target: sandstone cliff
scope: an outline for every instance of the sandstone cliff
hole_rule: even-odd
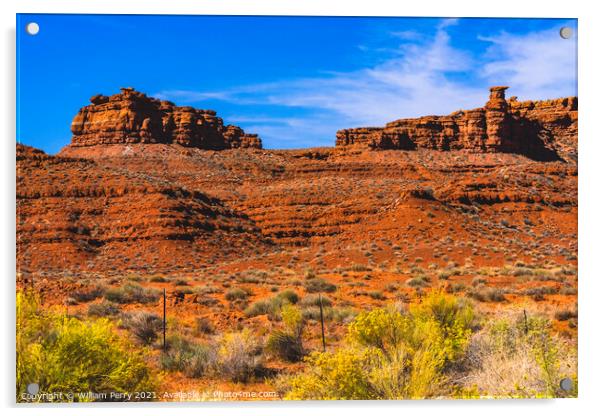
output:
[[[577,153],[577,124],[578,120],[577,97],[571,97],[541,101],[518,102],[515,96],[506,101],[505,90],[509,87],[499,86],[490,88],[490,98],[484,107],[470,110],[461,110],[446,116],[428,116],[410,119],[402,119],[391,122],[382,128],[366,127],[341,130],[337,132],[336,146],[340,148],[398,149],[411,150],[418,148],[442,150],[467,150],[478,152],[494,153],[498,152],[523,154],[537,160],[575,160]]]
[[[262,148],[261,138],[254,134],[247,134],[238,126],[228,125],[224,126],[223,121],[213,110],[202,110],[187,106],[179,107],[168,101],[155,99],[129,88],[122,88],[121,93],[110,96],[97,95],[90,98],[91,104],[80,109],[70,127],[73,135],[70,147],[92,146],[102,144],[149,143],[179,144],[188,147],[217,150],[233,148]]]

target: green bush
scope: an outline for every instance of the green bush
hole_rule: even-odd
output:
[[[26,392],[27,383],[37,382],[42,393],[92,392],[96,393],[113,392],[152,391],[155,387],[156,376],[152,375],[143,358],[144,354],[122,339],[116,334],[111,323],[105,319],[98,319],[92,322],[85,322],[56,313],[45,311],[40,308],[36,298],[31,295],[17,292],[16,385],[17,401],[22,401],[21,395]],[[70,401],[88,401],[92,398],[80,397],[76,394],[73,398],[62,397]]]
[[[267,315],[272,319],[276,320],[280,318],[280,311],[284,304],[294,304],[298,302],[299,298],[295,291],[288,289],[269,299],[263,299],[255,302],[245,309],[245,315],[248,317],[253,317],[261,315]]]
[[[281,314],[285,329],[272,332],[268,339],[266,347],[270,352],[274,353],[284,360],[292,362],[300,361],[304,354],[304,350],[302,342],[302,335],[305,322],[302,313],[298,307],[290,304],[284,304],[281,310]]]
[[[322,296],[314,294],[311,294],[306,296],[301,300],[300,304],[305,307],[315,306],[319,307],[320,303],[320,296],[321,298],[321,302],[323,307],[328,307],[332,306],[332,300],[325,296]]]
[[[103,301],[104,302],[91,304],[88,307],[88,315],[91,316],[101,317],[112,316],[117,315],[120,311],[119,307],[111,302]]]
[[[267,339],[266,349],[270,352],[276,355],[282,359],[291,362],[297,362],[301,360],[304,354],[303,347],[300,338],[299,338],[292,334],[281,330],[274,330]]]
[[[322,314],[325,321],[346,322],[351,318],[354,317],[356,313],[350,308],[327,307],[323,307]],[[302,308],[302,314],[304,319],[311,320],[320,321],[320,308],[317,306],[310,306]]]
[[[394,399],[434,397],[448,391],[449,387],[445,385],[446,373],[453,362],[461,357],[467,346],[475,320],[471,306],[466,302],[441,292],[431,292],[420,304],[412,306],[409,311],[402,311],[391,308],[379,308],[360,313],[349,326],[347,338],[349,347],[334,352],[314,353],[307,358],[307,369],[303,373],[291,377],[288,381],[286,399]]]
[[[167,351],[161,354],[160,361],[161,366],[164,370],[173,371],[180,371],[189,377],[198,378],[206,375],[215,369],[216,361],[217,357],[215,349],[209,346],[198,344],[179,336],[170,336],[167,340]]]
[[[284,399],[295,400],[369,400],[379,398],[373,388],[370,381],[371,364],[377,351],[373,349],[340,349],[333,353],[329,352],[315,352],[306,357],[307,370],[303,373],[285,380],[287,391]]]
[[[277,297],[281,299],[286,301],[291,304],[295,304],[299,301],[299,297],[297,293],[294,291],[290,289],[286,289],[278,294]]]
[[[425,275],[420,275],[407,280],[406,284],[411,287],[416,288],[420,288],[425,287],[429,285],[430,279]]]
[[[110,301],[122,304],[137,303],[151,303],[156,302],[159,298],[160,294],[158,290],[150,288],[146,288],[134,283],[130,283],[118,288],[114,288],[107,290],[104,296],[108,301]]]
[[[328,292],[328,293],[336,291],[336,285],[333,284],[322,278],[312,278],[305,281],[304,285],[307,292],[311,293],[322,292]]]
[[[225,299],[229,301],[241,300],[245,300],[249,297],[250,291],[246,289],[240,288],[233,288],[229,290],[228,290],[225,295]]]
[[[198,334],[213,334],[215,331],[214,325],[208,317],[197,317],[195,320],[195,332]]]

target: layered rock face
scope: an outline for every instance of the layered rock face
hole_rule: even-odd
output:
[[[466,150],[491,153],[501,152],[522,154],[537,160],[553,160],[558,159],[575,160],[577,152],[577,126],[578,120],[577,97],[570,97],[551,100],[518,102],[515,96],[506,101],[505,91],[508,87],[498,86],[490,88],[490,98],[484,107],[471,110],[461,110],[446,116],[428,116],[410,119],[402,119],[391,122],[382,128],[366,127],[341,130],[337,132],[336,146],[342,148],[397,149],[412,150],[418,148],[442,150]]]
[[[114,270],[131,268],[166,270],[193,266],[209,261],[223,260],[239,255],[250,255],[257,249],[270,251],[271,243],[261,236],[255,224],[245,215],[227,206],[220,200],[198,190],[185,188],[160,177],[120,168],[113,164],[105,165],[89,159],[47,155],[43,151],[17,144],[16,206],[17,216],[17,257],[19,270],[73,270],[96,269]],[[141,144],[140,147],[174,147],[166,145]],[[160,166],[161,160],[151,158],[149,165]]]
[[[131,88],[122,88],[121,93],[110,96],[98,95],[92,97],[90,105],[82,107],[71,123],[72,139],[70,146],[77,147],[105,144],[151,143],[178,144],[188,147],[216,150],[235,148],[262,148],[261,138],[254,134],[247,134],[241,127],[230,125],[224,126],[223,121],[213,110],[202,110],[187,106],[179,107],[168,101],[155,99]]]

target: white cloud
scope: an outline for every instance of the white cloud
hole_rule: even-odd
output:
[[[487,53],[489,60],[482,68],[482,76],[490,81],[511,86],[511,94],[517,96],[521,99],[543,99],[577,95],[577,36],[570,39],[564,39],[559,36],[559,27],[553,29],[521,35],[502,33],[496,36],[483,37],[479,39],[492,43]]]
[[[225,92],[204,92],[184,90],[169,90],[165,91],[161,91],[152,95],[155,97],[164,100],[170,100],[177,101],[181,103],[190,103],[202,101],[210,99],[228,100],[232,98]]]

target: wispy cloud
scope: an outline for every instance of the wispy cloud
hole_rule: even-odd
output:
[[[512,86],[511,94],[523,99],[540,99],[576,94],[576,40],[563,40],[555,29],[519,35],[504,33],[480,37],[474,41],[485,42],[486,53],[481,55],[452,45],[449,29],[460,22],[456,19],[445,19],[429,34],[413,32],[390,32],[391,38],[400,40],[398,47],[388,50],[389,57],[380,64],[354,71],[323,73],[313,77],[283,80],[269,83],[247,85],[220,92],[162,91],[159,96],[179,102],[198,102],[210,99],[222,100],[248,107],[248,113],[227,119],[241,124],[245,129],[259,133],[269,147],[296,147],[312,145],[331,145],[337,129],[364,125],[378,126],[395,119],[433,114],[446,114],[456,110],[478,107],[485,103],[488,93],[487,86],[504,84]],[[257,116],[252,113],[256,105],[271,106],[281,109],[304,110],[302,116],[286,117]]]
[[[564,39],[559,37],[559,28],[530,33],[525,35],[515,35],[507,33],[502,33],[496,36],[481,37],[480,39],[491,44],[487,54],[488,62],[482,66],[482,75],[488,80],[495,81],[499,80],[512,87],[511,94],[530,99],[544,99],[577,94],[577,36],[570,39]]]
[[[204,92],[185,90],[167,90],[156,92],[153,96],[163,100],[171,100],[183,103],[191,103],[198,102],[210,99],[229,100],[234,97],[226,92]]]

